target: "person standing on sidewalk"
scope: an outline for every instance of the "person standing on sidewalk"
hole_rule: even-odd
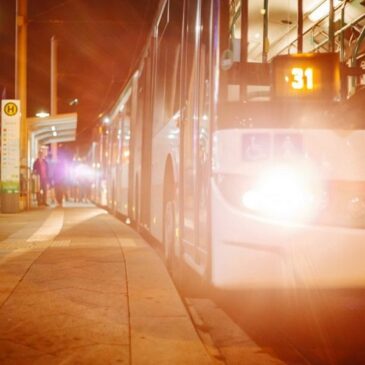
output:
[[[48,206],[47,202],[48,174],[48,165],[46,159],[45,160],[46,155],[45,150],[41,147],[38,154],[38,158],[34,161],[33,168],[33,173],[39,177],[39,182],[40,184],[39,189],[37,192],[37,200],[38,206]]]

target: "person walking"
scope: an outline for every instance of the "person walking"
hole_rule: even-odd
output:
[[[48,165],[46,159],[46,150],[42,148],[38,151],[38,156],[33,165],[33,172],[39,179],[39,188],[37,192],[37,200],[38,206],[48,206],[47,201],[48,176]]]
[[[46,159],[48,167],[48,195],[48,199],[52,205],[54,205],[56,201],[55,197],[54,178],[54,173],[56,161],[54,159],[52,155],[52,153],[48,153]]]

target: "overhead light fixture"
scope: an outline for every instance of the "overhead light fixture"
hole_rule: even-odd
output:
[[[323,2],[310,13],[308,17],[312,22],[316,22],[323,18],[329,14],[330,5],[329,0],[327,0]],[[338,6],[341,2],[341,0],[333,0],[333,4],[334,8]]]
[[[55,138],[57,136],[57,132],[55,131],[54,130],[52,134]]]
[[[103,120],[104,125],[105,124],[109,124],[110,122],[110,118],[108,117],[104,117]]]
[[[46,118],[50,116],[51,115],[47,112],[42,111],[37,113],[36,114],[35,116],[39,118]]]

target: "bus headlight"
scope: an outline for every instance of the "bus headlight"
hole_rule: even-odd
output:
[[[261,175],[256,183],[252,185],[250,189],[245,192],[242,197],[242,203],[245,208],[264,216],[272,219],[296,221],[305,221],[309,220],[315,216],[319,209],[321,204],[319,200],[318,188],[315,184],[312,174],[304,169],[291,166],[278,166],[267,171]]]

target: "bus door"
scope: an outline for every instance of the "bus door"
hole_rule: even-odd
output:
[[[185,257],[189,264],[203,275],[207,267],[207,262],[209,231],[208,227],[209,223],[208,205],[210,133],[211,85],[211,36],[211,0],[189,1],[186,8],[187,16],[185,46],[185,71],[184,78],[186,94],[186,103],[183,127],[183,207],[182,240],[184,247]],[[200,32],[195,31],[200,28]]]

